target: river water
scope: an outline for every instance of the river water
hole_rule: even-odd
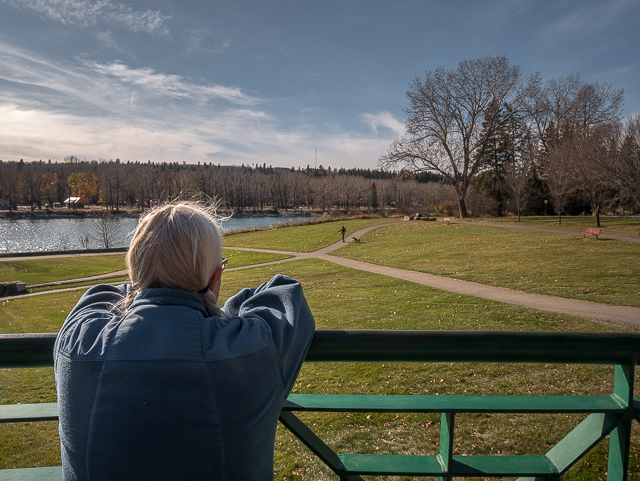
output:
[[[91,218],[39,218],[37,219],[18,219],[14,220],[0,219],[0,253],[34,252],[60,250],[70,250],[86,248],[100,248],[104,246],[98,240]],[[268,227],[281,223],[298,223],[310,220],[311,216],[262,217],[252,216],[231,218],[222,222],[223,231],[227,232],[260,227]],[[138,222],[138,218],[118,218],[119,239],[109,247],[124,247],[128,246],[132,234]]]

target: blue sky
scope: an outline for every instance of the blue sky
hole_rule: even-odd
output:
[[[314,166],[317,146],[318,164],[334,167],[374,168],[392,141],[403,133],[405,92],[412,79],[440,66],[454,69],[461,60],[489,55],[505,55],[527,75],[540,70],[544,79],[579,73],[583,81],[607,82],[625,90],[625,115],[640,112],[640,4],[638,0],[577,1],[495,0],[491,1],[369,0],[279,1],[157,0],[153,1],[83,0],[0,0],[0,160],[62,160],[65,156],[163,162],[212,162],[223,165],[262,164],[290,167]]]

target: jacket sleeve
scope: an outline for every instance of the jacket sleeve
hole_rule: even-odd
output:
[[[80,351],[85,352],[89,349],[89,345],[104,334],[103,329],[117,314],[117,303],[123,300],[125,295],[130,289],[130,285],[113,286],[105,284],[101,284],[92,287],[83,294],[76,305],[71,311],[64,322],[57,336],[54,351],[54,365],[58,355],[62,353],[69,355],[74,351]],[[98,347],[94,344],[93,349]]]
[[[269,281],[254,289],[244,289],[227,301],[224,308],[225,313],[229,316],[237,316],[254,323],[263,323],[270,329],[272,342],[278,356],[283,380],[289,391],[290,390],[304,360],[315,331],[315,322],[302,291],[302,287],[298,281],[290,277],[282,275],[276,275]]]

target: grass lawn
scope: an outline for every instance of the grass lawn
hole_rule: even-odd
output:
[[[56,257],[40,259],[25,259],[9,261],[0,261],[0,282],[15,280],[21,280],[29,285],[88,277],[115,272],[125,269],[124,254],[115,254],[113,255],[62,257]],[[292,257],[286,254],[275,254],[241,251],[225,250],[223,255],[229,259],[229,268],[263,263]],[[78,283],[61,286],[66,287],[73,285],[82,285],[87,283]],[[109,282],[115,282],[115,278]]]
[[[225,272],[221,300],[225,299],[245,286],[255,286],[279,272],[301,279],[319,329],[478,329],[604,331],[610,328],[580,318],[538,311],[446,292],[360,271],[355,271],[319,260],[308,260],[235,272]],[[397,363],[306,363],[294,387],[295,392],[307,393],[382,394],[552,394],[563,395],[610,392],[611,368],[607,366]],[[329,445],[342,452],[379,453],[435,453],[439,437],[439,415],[341,413],[300,415]],[[479,454],[543,453],[580,421],[581,416],[506,415],[464,415],[457,418],[458,453]],[[0,467],[55,464],[59,462],[56,423],[0,424]],[[11,300],[0,306],[0,319],[10,319],[10,332],[44,332],[57,330],[82,291]],[[304,446],[280,426],[275,447],[276,479],[299,480],[336,479]],[[52,368],[4,370],[0,371],[0,403],[55,401]],[[599,450],[573,470],[570,480],[597,479],[592,476],[607,469],[603,451]],[[632,453],[637,453],[638,444],[633,444]]]
[[[406,223],[384,227],[368,233],[362,238],[363,242],[350,244],[331,254],[376,264],[417,271],[529,292],[617,305],[640,306],[640,244],[620,241],[588,238],[569,234],[514,230],[461,224],[448,224],[430,222]]]
[[[557,214],[556,215],[542,216],[521,217],[521,225],[531,225],[545,227],[554,227],[570,229],[583,230],[588,227],[596,227],[595,222],[595,217],[589,216],[562,216],[562,222],[559,226]],[[640,217],[624,217],[600,216],[602,233],[611,233],[628,235],[640,237]],[[465,220],[485,222],[506,223],[513,223],[518,224],[518,219],[516,215],[515,217],[488,218],[465,219]]]
[[[19,280],[28,284],[35,284],[100,275],[125,269],[124,254],[113,254],[111,255],[57,257],[48,257],[40,259],[25,258],[20,260],[0,260],[0,282]]]
[[[239,267],[263,263],[289,258],[293,256],[286,254],[275,254],[255,252],[231,250],[226,248],[223,252],[223,256],[229,258],[228,268],[231,269],[235,267]]]
[[[304,252],[311,252],[327,246],[341,240],[341,236],[338,231],[343,224],[347,230],[347,237],[356,230],[369,226],[402,221],[399,219],[375,218],[371,219],[356,219],[290,227],[290,226],[267,230],[225,235],[225,246],[238,247],[267,248],[285,251]]]

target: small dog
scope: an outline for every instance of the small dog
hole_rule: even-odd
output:
[[[360,238],[354,237],[352,237],[353,241],[356,242],[360,242]]]

